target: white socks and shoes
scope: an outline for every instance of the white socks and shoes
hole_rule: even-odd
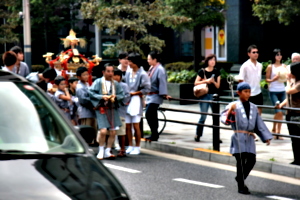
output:
[[[99,159],[103,159],[104,155],[104,146],[99,146],[99,151],[97,155],[98,160]]]
[[[99,146],[99,153],[97,154],[97,158],[101,160],[104,158],[112,159],[116,158],[114,157],[116,156],[110,153],[111,149],[112,148],[108,148],[104,149],[104,146]]]
[[[131,155],[139,155],[140,153],[140,147],[132,147],[132,150],[128,153]],[[127,154],[127,151],[126,152]]]
[[[126,154],[130,154],[130,152],[132,152],[134,147],[132,146],[128,146],[127,151],[126,149]]]
[[[114,155],[110,153],[111,149],[112,148],[106,148],[104,154],[104,158],[111,158],[116,157]]]

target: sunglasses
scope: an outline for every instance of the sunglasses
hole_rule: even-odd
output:
[[[254,54],[258,54],[260,52],[256,51],[254,51],[250,53]]]
[[[280,54],[276,54],[276,56],[283,56]]]

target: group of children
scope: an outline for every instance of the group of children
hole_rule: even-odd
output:
[[[85,125],[92,126],[95,130],[99,130],[98,129],[97,121],[95,113],[95,109],[90,100],[89,93],[89,86],[88,82],[89,76],[88,69],[85,67],[79,67],[76,71],[76,77],[72,77],[67,80],[61,76],[57,76],[54,80],[54,85],[48,89],[47,93],[51,98],[58,106],[63,111],[67,118],[71,121],[73,125]],[[126,125],[125,124],[126,106],[130,99],[130,95],[127,95],[127,98],[124,98],[118,110],[122,123],[121,129],[117,131],[118,139],[119,143],[116,145],[120,150],[117,157],[122,157],[126,156],[125,149],[125,137],[126,133],[125,129]],[[129,93],[127,86],[125,83],[121,82],[122,78],[122,71],[118,69],[115,69],[113,79],[118,82],[119,82],[122,87],[123,91],[128,91],[127,93]],[[98,141],[97,142],[95,138],[92,144],[98,145]]]

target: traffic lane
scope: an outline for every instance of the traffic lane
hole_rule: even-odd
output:
[[[236,174],[235,167],[219,164],[216,165],[224,167],[215,168],[215,164],[211,162],[199,161],[206,164],[197,164],[198,159],[188,158],[195,161],[193,164],[185,161],[186,157],[179,156],[179,161],[159,156],[168,154],[158,152],[156,155],[149,155],[155,151],[143,150],[141,155],[135,156],[129,156],[126,158],[118,159],[111,161],[105,160],[104,163],[136,170],[141,173],[131,173],[110,168],[127,190],[132,199],[259,199],[263,198],[267,200],[267,196],[277,196],[273,198],[279,199],[281,197],[292,199],[300,199],[299,182],[297,180],[293,183],[293,179],[267,173],[261,173],[264,178],[253,176],[257,172],[253,171],[247,179],[246,182],[252,194],[250,195],[244,195],[237,193],[237,186],[234,178]],[[200,185],[195,185],[195,183],[189,183],[173,180],[175,179],[182,179],[186,181],[190,180],[200,182]],[[279,177],[279,180],[287,179],[288,181],[284,182],[269,179],[273,177]],[[212,184],[224,187],[215,188],[202,184]],[[285,182],[291,182],[292,184]],[[168,155],[175,156],[170,154]]]

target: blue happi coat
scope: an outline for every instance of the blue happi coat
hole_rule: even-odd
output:
[[[253,132],[257,134],[264,143],[268,140],[270,140],[273,138],[272,135],[266,126],[258,112],[256,105],[250,102],[250,106],[249,119],[248,119],[242,102],[238,99],[236,106],[235,115],[231,121],[226,120],[227,116],[227,112],[229,105],[224,110],[221,115],[221,122],[227,125],[231,125],[234,132],[231,138],[230,153],[232,154],[246,152],[256,154],[256,148],[254,136],[245,132]]]

